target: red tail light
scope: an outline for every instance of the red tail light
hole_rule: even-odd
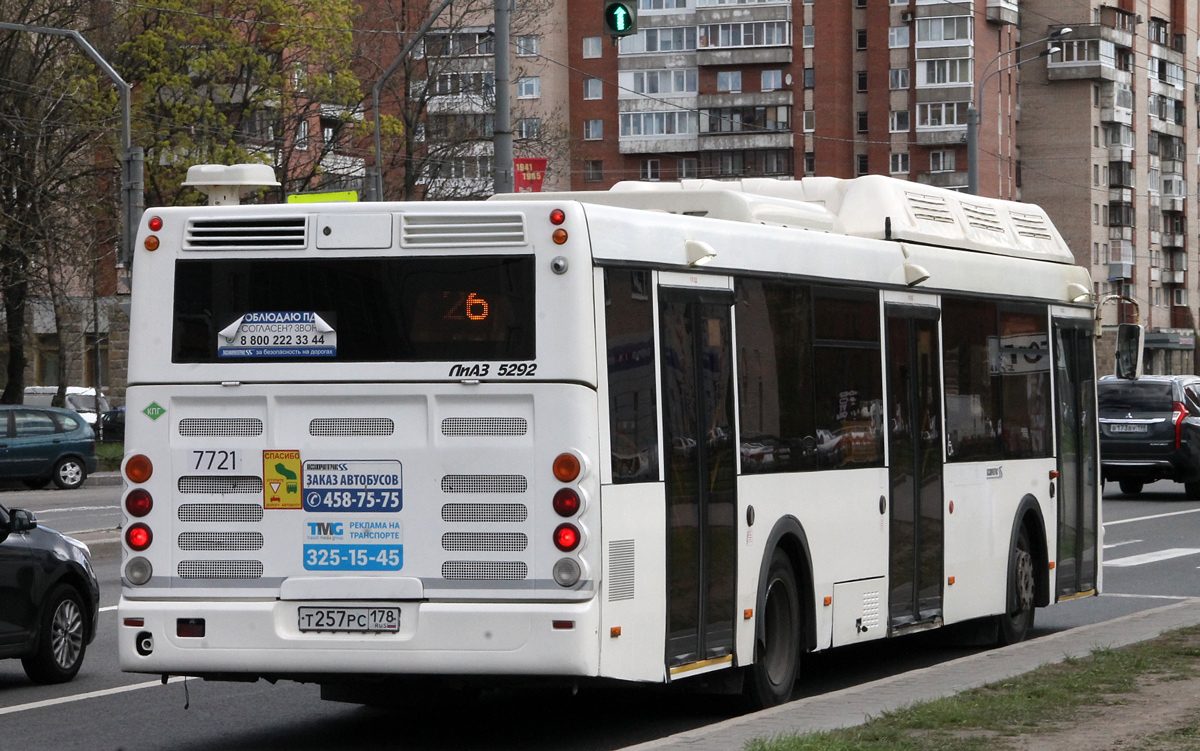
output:
[[[152,533],[150,529],[146,524],[138,523],[127,528],[125,534],[126,543],[132,549],[138,551],[142,551],[149,547],[152,541]]]
[[[149,492],[141,488],[137,488],[130,492],[125,501],[125,506],[127,511],[131,516],[138,517],[145,517],[151,510],[153,505],[153,501]]]
[[[562,552],[569,552],[578,547],[580,540],[580,534],[578,529],[574,525],[565,523],[557,527],[554,533],[554,543]]]
[[[1172,418],[1175,429],[1175,449],[1181,448],[1181,443],[1182,427],[1185,419],[1188,415],[1188,411],[1184,404],[1176,401],[1173,405],[1173,414]]]
[[[560,516],[569,517],[578,512],[580,507],[580,499],[578,494],[573,490],[569,488],[561,488],[555,495],[553,499],[553,508]]]

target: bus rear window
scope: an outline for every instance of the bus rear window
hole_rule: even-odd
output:
[[[232,362],[237,360],[376,362],[387,361],[534,360],[534,266],[532,256],[462,256],[429,258],[372,258],[181,260],[176,263],[172,344],[173,363]]]

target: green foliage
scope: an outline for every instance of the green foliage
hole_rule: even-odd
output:
[[[124,454],[124,449],[123,444],[117,443],[97,443],[95,448],[97,456],[99,460],[99,471],[115,471],[119,470]]]

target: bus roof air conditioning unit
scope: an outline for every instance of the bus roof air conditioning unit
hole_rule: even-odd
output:
[[[239,205],[241,194],[260,187],[276,187],[280,185],[275,176],[273,168],[264,164],[246,164],[224,165],[206,164],[193,166],[188,169],[186,181],[182,185],[186,187],[192,187],[208,196],[208,206]]]

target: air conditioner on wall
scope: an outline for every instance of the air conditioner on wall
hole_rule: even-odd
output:
[[[910,23],[913,19],[913,12],[909,11],[903,11],[900,15],[901,21],[905,23]]]

